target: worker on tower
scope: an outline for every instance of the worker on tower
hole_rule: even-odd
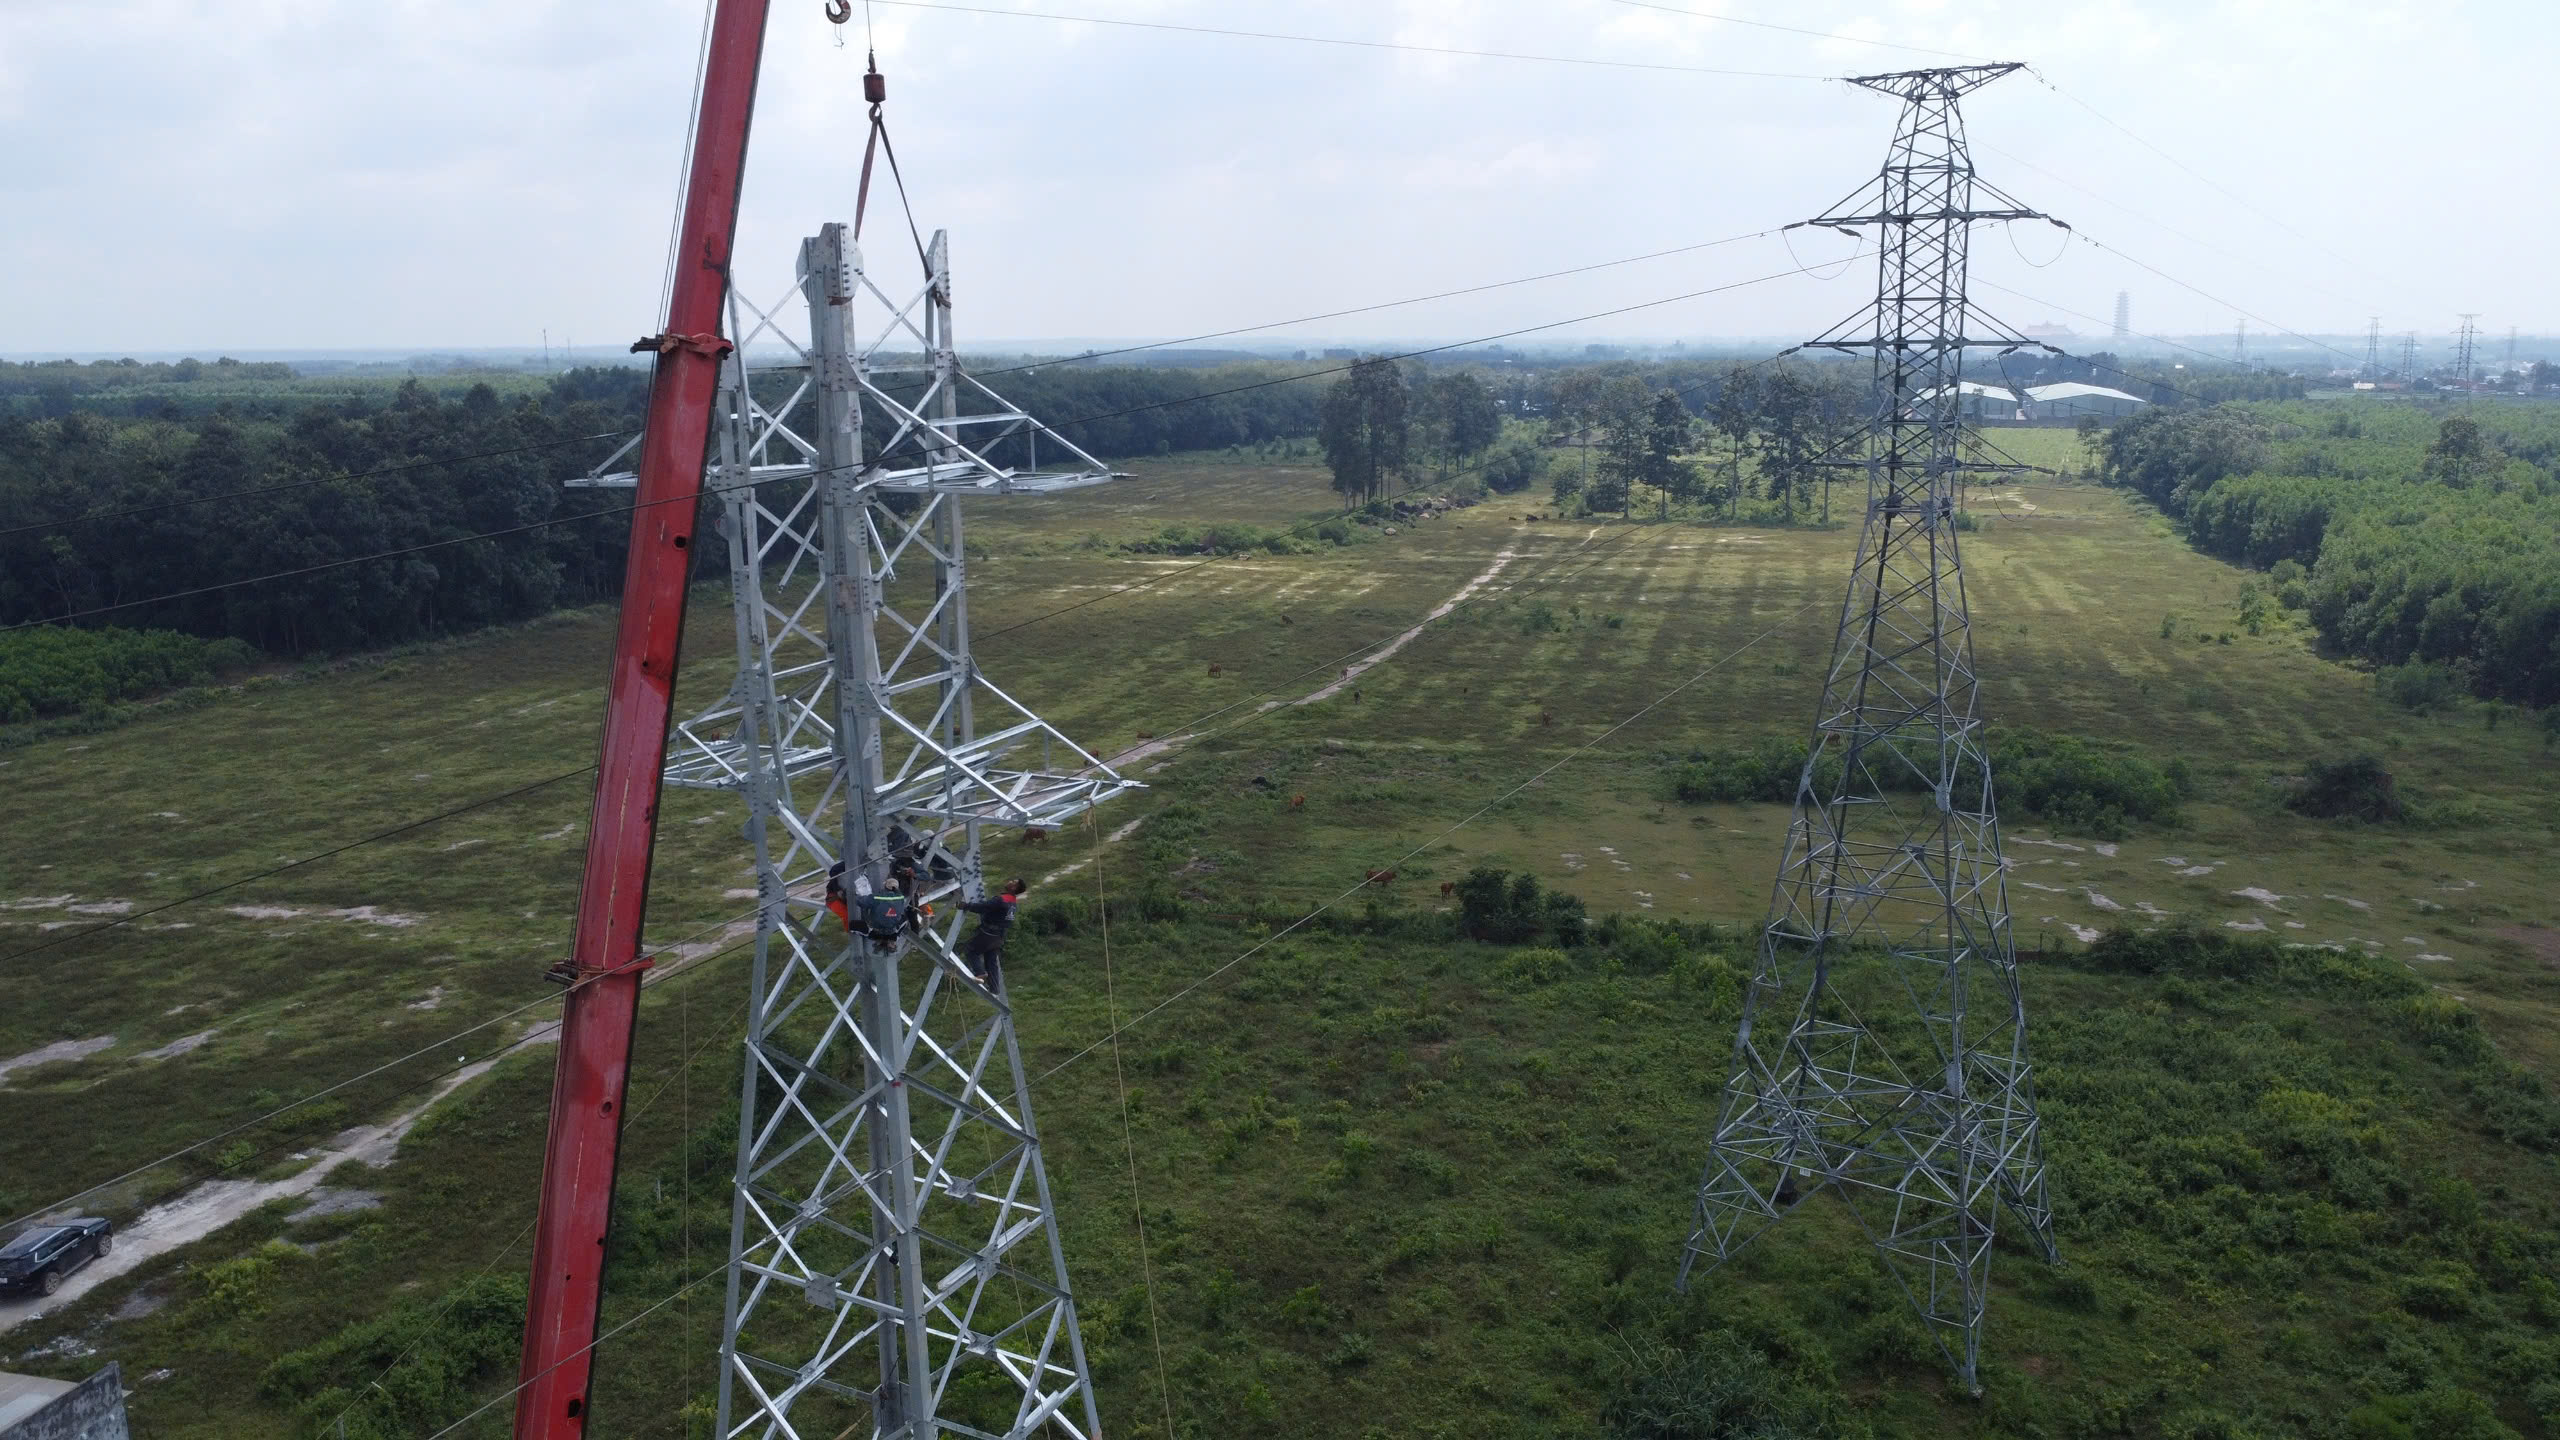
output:
[[[997,895],[980,901],[963,901],[960,906],[963,911],[978,916],[980,923],[966,946],[962,957],[979,983],[991,991],[1001,993],[1001,959],[1004,943],[1014,922],[1020,897],[1027,889],[1027,882],[1019,877],[1009,881]]]

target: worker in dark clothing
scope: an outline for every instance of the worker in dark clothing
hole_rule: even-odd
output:
[[[1001,992],[1001,957],[1004,944],[1014,921],[1020,896],[1028,889],[1024,879],[1016,878],[1008,882],[997,895],[984,900],[962,903],[960,909],[979,917],[979,925],[965,947],[962,957],[979,983],[992,991]]]

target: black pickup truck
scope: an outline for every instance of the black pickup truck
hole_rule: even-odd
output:
[[[86,1218],[32,1227],[0,1247],[0,1291],[34,1290],[48,1296],[57,1292],[69,1275],[113,1249],[112,1223],[102,1218]]]

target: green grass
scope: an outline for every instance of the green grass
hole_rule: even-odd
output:
[[[1300,914],[1392,863],[1401,881],[1378,926],[1295,935],[1174,1004],[1127,1038],[1131,1117],[1180,1433],[1587,1434],[1633,1341],[1729,1328],[1891,1435],[2215,1433],[2189,1411],[2255,1417],[2256,1434],[2333,1434],[2375,1397],[2453,1387],[2496,1398],[2505,1424],[2536,1435],[2512,1343],[2548,1343],[2530,1278],[2554,1267],[2551,1155],[2491,1135],[2473,1091],[2493,1069],[2421,1038],[2396,991],[2128,976],[2065,960],[2032,969],[2029,996],[2072,1272],[2000,1258],[1983,1403],[1951,1400],[1841,1217],[1809,1214],[1683,1303],[1665,1295],[1733,1018],[1675,973],[1593,959],[1553,984],[1519,980],[1506,952],[1431,935],[1438,885],[1483,862],[1532,871],[1604,911],[1750,927],[1766,902],[1784,810],[1669,800],[1676,757],[1807,728],[1855,531],[1515,520],[1544,498],[1500,499],[1373,544],[1291,558],[1231,558],[983,643],[987,673],[1104,754],[1230,704],[1305,694],[1352,648],[1397,634],[1508,552],[1486,598],[1430,628],[1339,698],[1276,710],[1175,752],[1108,827],[1151,816],[1101,867],[1114,894],[1159,882],[1194,895],[1183,920],[1114,926],[1111,960],[1124,1014],[1167,1000],[1258,939],[1257,917]],[[2460,1000],[2506,1057],[2560,1079],[2560,973],[2547,957],[2554,779],[2532,725],[2390,709],[2290,621],[2225,645],[2243,573],[2194,553],[2117,494],[2034,484],[1993,488],[1964,544],[1986,709],[1996,724],[2126,744],[2199,777],[2182,825],[2114,841],[2014,824],[2011,898],[2022,943],[2054,950],[2147,904],[2216,933],[2346,945],[2363,968]],[[86,1061],[11,1074],[0,1195],[14,1213],[519,1004],[547,1013],[536,972],[565,947],[589,791],[578,777],[219,897],[14,960],[0,1056],[108,1033],[117,1044]],[[592,761],[610,616],[589,613],[225,694],[209,707],[0,753],[21,823],[0,828],[0,902],[156,903]],[[292,1227],[266,1214],[9,1336],[14,1349],[77,1331],[151,1381],[134,1402],[156,1437],[284,1432],[314,1390],[260,1384],[274,1361],[379,1317],[412,1324],[475,1274],[519,1275],[550,1078],[547,1051],[527,1051],[440,1107],[388,1170],[333,1176],[384,1193],[382,1209]],[[740,970],[729,958],[652,989],[642,1024],[608,1324],[636,1312],[723,1251]],[[1289,524],[1332,508],[1318,470],[1187,458],[1077,496],[973,509],[973,615],[983,634],[1193,563],[1117,549],[1173,523]],[[1110,1056],[1098,1051],[1043,1082],[1038,1096],[1109,1425],[1130,1437],[1164,1430]],[[2272,1161],[2238,1200],[2167,1184],[2143,1147],[2228,1128],[2269,1154],[2263,1098],[2281,1087],[2364,1107],[2381,1193]],[[717,1284],[612,1342],[596,1399],[615,1434],[672,1436],[711,1383]],[[747,860],[727,798],[669,792],[649,933],[671,942],[739,913]],[[1024,938],[1012,968],[1035,1074],[1107,1032],[1095,935]],[[2348,747],[2378,751],[2433,821],[2376,830],[2294,817],[2271,781]],[[259,1173],[493,1043],[491,1033],[348,1090],[328,1113],[261,1129],[236,1173]],[[260,1272],[265,1300],[215,1314],[189,1300],[196,1273],[281,1236],[317,1248]],[[685,704],[726,687],[728,609],[706,590],[688,632]],[[2317,1203],[2360,1216],[2357,1247],[2291,1250],[2248,1229]],[[33,906],[0,911],[0,953],[55,939],[102,916]],[[513,1369],[455,1362],[405,1417],[504,1389]],[[1064,835],[1037,850],[999,838],[989,868],[1039,875],[1088,852]],[[116,1214],[213,1172],[219,1149],[111,1192]],[[2070,431],[1999,431],[2019,460],[2077,468]],[[2479,1202],[2468,1229],[2431,1220],[2432,1176],[2463,1179]],[[2452,1297],[2403,1292],[2451,1263],[2472,1272]],[[136,1293],[173,1298],[145,1319],[105,1318]],[[213,1041],[168,1061],[141,1052],[210,1028]],[[318,913],[366,906],[419,921],[396,927]]]

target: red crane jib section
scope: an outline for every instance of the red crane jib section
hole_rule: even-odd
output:
[[[703,466],[721,356],[729,347],[718,338],[769,0],[719,0],[703,72],[700,110],[665,333],[633,348],[657,353],[640,463],[587,855],[571,955],[574,981],[565,1002],[534,1250],[514,1431],[517,1440],[568,1440],[585,1434],[606,1237],[642,975],[641,939]]]

